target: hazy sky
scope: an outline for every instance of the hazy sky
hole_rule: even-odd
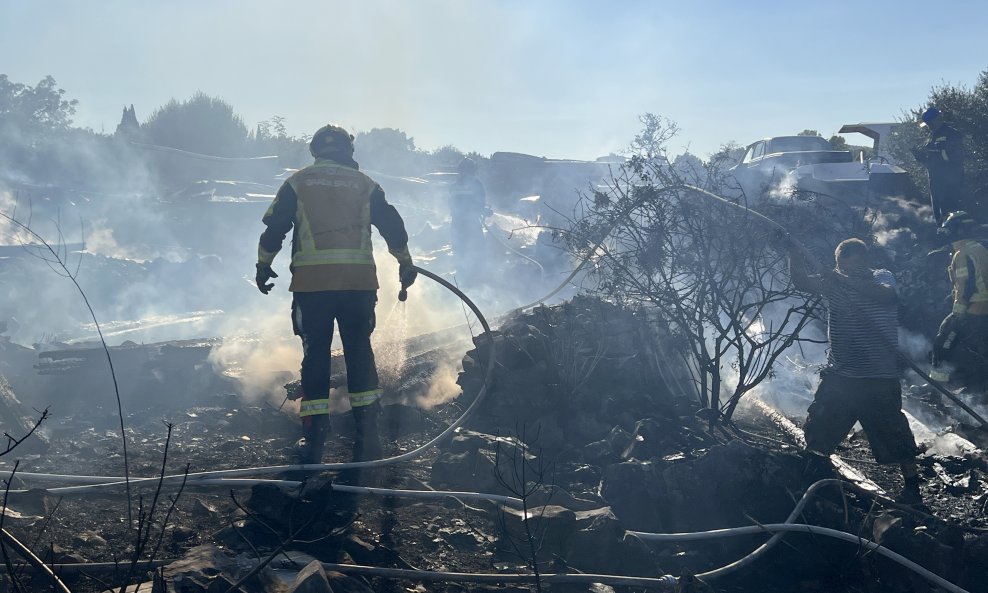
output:
[[[298,1],[226,0],[110,1],[0,0],[0,73],[31,86],[50,73],[71,98],[79,99],[75,123],[112,133],[124,105],[134,104],[140,121],[171,98],[186,99],[198,90],[227,100],[250,126],[274,115],[286,116],[290,134],[308,134],[326,122],[340,123],[355,131],[398,126],[426,149],[448,144],[486,154],[503,149],[557,158],[591,158],[626,147],[639,128],[638,116],[647,111],[677,120],[683,131],[673,147],[705,156],[730,140],[745,144],[758,138],[814,128],[829,136],[844,123],[895,119],[925,101],[931,86],[945,82],[971,85],[988,65],[988,7],[983,1],[921,2],[906,1],[826,2],[759,1],[405,0]]]

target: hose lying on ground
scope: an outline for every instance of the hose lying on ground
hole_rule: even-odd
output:
[[[680,542],[703,541],[720,538],[772,533],[770,540],[742,559],[720,568],[695,575],[699,579],[714,579],[746,567],[769,551],[786,533],[793,532],[827,536],[859,545],[870,551],[874,551],[913,571],[937,586],[953,593],[969,593],[962,588],[949,582],[914,562],[872,541],[842,531],[795,522],[812,496],[826,486],[846,487],[848,483],[835,479],[826,479],[812,484],[797,503],[785,523],[746,526],[701,532],[671,533],[651,533],[632,531],[627,533],[647,542]],[[535,575],[506,575],[421,571],[323,563],[326,569],[372,576],[444,581],[506,583],[531,581]],[[614,575],[557,574],[541,576],[546,583],[591,583],[598,582],[611,585],[632,586],[651,588],[673,588],[679,580],[668,574],[654,579]],[[435,497],[462,494],[425,491],[405,491],[347,486],[333,486],[342,491],[365,492],[398,496],[414,494],[418,497]],[[79,570],[89,566],[105,569],[114,566],[111,562],[73,565],[59,565],[58,569]]]
[[[802,253],[805,260],[816,268],[820,266],[814,257],[801,242],[790,236],[786,228],[770,218],[746,206],[733,202],[704,189],[690,185],[684,185],[685,188],[707,198],[713,199],[723,204],[743,210],[769,226],[784,233],[792,244]],[[932,387],[955,403],[963,410],[980,423],[982,428],[988,428],[988,421],[975,411],[941,383],[932,378],[907,356],[901,352],[896,344],[888,344],[888,346],[896,350],[900,359],[928,383]],[[877,336],[881,336],[880,332],[875,332]]]
[[[473,415],[489,392],[495,366],[495,349],[492,343],[488,345],[482,385],[475,398],[463,413],[448,427],[440,434],[418,448],[397,456],[372,461],[337,463],[271,466],[251,468],[206,471],[160,477],[140,478],[130,478],[130,485],[144,482],[157,483],[166,483],[188,481],[188,486],[194,486],[198,480],[210,478],[219,478],[273,474],[281,474],[294,470],[317,471],[383,467],[418,457],[431,448],[448,438]],[[458,288],[439,276],[425,269],[414,267],[418,273],[433,280],[448,289],[461,299],[478,318],[487,337],[491,337],[491,329],[485,317],[476,305]],[[62,494],[83,492],[126,485],[126,481],[118,477],[107,477],[101,483],[57,489]],[[53,475],[16,472],[18,477],[54,477]],[[83,477],[88,480],[93,477]]]
[[[0,537],[5,545],[10,546],[19,555],[36,571],[41,573],[50,583],[53,591],[64,593],[71,593],[69,589],[59,577],[53,573],[52,569],[49,567],[26,546],[17,539],[5,529],[0,529]]]
[[[810,498],[823,488],[829,486],[846,487],[848,483],[837,479],[825,479],[814,483],[805,492],[784,523],[747,526],[700,532],[678,533],[652,533],[631,531],[627,532],[646,542],[668,542],[695,541],[756,534],[774,533],[771,538],[748,555],[730,564],[695,575],[699,579],[714,579],[731,573],[748,566],[766,553],[780,541],[787,532],[800,532],[827,536],[855,543],[870,551],[874,551],[913,571],[932,583],[953,593],[969,593],[914,562],[874,542],[849,533],[822,527],[795,523]],[[856,488],[855,490],[869,496],[875,496],[872,492]]]

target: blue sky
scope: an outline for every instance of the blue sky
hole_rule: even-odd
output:
[[[29,85],[50,73],[79,103],[76,124],[112,132],[124,105],[134,104],[141,121],[170,98],[185,99],[198,90],[228,100],[251,126],[276,114],[286,117],[290,134],[307,134],[328,121],[359,130],[381,127],[401,127],[424,149],[448,144],[486,154],[503,149],[557,158],[591,158],[626,147],[639,128],[638,116],[646,111],[672,118],[683,130],[672,147],[705,156],[729,140],[745,144],[758,138],[814,128],[829,136],[845,123],[889,120],[924,102],[931,86],[945,82],[971,85],[988,65],[988,9],[983,2],[852,2],[712,1],[676,2],[552,0],[368,0],[352,1],[170,0],[166,2],[35,0],[0,0],[0,72]]]

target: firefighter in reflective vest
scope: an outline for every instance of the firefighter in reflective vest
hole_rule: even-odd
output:
[[[309,145],[315,163],[296,172],[282,185],[262,220],[267,228],[260,236],[255,282],[262,293],[267,294],[274,285],[268,281],[278,276],[270,267],[288,231],[293,228],[290,290],[293,294],[292,313],[293,328],[304,344],[301,371],[302,395],[300,409],[303,437],[299,449],[299,463],[319,463],[330,427],[329,407],[331,347],[335,321],[343,344],[349,396],[356,431],[353,455],[357,462],[381,457],[378,424],[381,392],[370,339],[374,328],[378,284],[371,240],[371,225],[375,226],[386,241],[389,251],[399,261],[399,278],[403,288],[412,284],[417,276],[407,246],[408,237],[400,214],[387,202],[381,186],[360,171],[353,157],[353,137],[343,129],[329,124],[316,132]]]
[[[988,249],[974,238],[984,230],[967,212],[959,211],[950,214],[944,222],[939,232],[950,240],[953,253],[948,272],[952,284],[953,304],[951,312],[942,322],[934,342],[931,378],[940,381],[955,380],[965,382],[979,379],[976,374],[983,372],[986,340],[988,336]]]

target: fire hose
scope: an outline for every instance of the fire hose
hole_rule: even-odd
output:
[[[876,543],[851,534],[819,527],[792,523],[802,506],[797,506],[787,523],[729,529],[697,534],[646,534],[642,532],[630,532],[644,539],[662,539],[669,541],[680,539],[699,539],[707,537],[724,537],[762,532],[774,532],[772,539],[743,559],[730,565],[696,576],[712,578],[741,567],[763,554],[779,540],[785,532],[796,531],[826,535],[859,543],[917,572],[938,585],[956,593],[967,592]],[[201,480],[223,476],[255,475],[269,473],[279,473],[292,469],[315,470],[334,470],[358,467],[377,467],[392,464],[415,457],[446,438],[469,418],[487,393],[494,366],[494,350],[492,345],[488,352],[488,358],[483,386],[472,403],[458,419],[439,435],[417,449],[395,457],[363,462],[300,465],[296,466],[280,466],[199,472],[192,474],[166,477],[161,480],[187,479]],[[441,284],[462,299],[477,316],[488,336],[491,330],[485,319],[474,303],[456,287],[434,274],[416,266],[417,272]],[[748,208],[696,187],[686,186],[690,190],[746,211],[783,231],[782,225]],[[931,379],[915,365],[908,361],[914,370],[983,424],[987,423],[944,387]],[[538,302],[546,300],[562,289],[582,268],[595,250],[591,250],[569,277],[555,290]],[[119,485],[123,482],[107,482],[79,488],[89,488]],[[159,478],[143,478],[131,482],[159,481]],[[46,474],[30,474],[22,472],[23,477],[42,477]],[[792,238],[793,243],[806,254],[806,248]],[[803,496],[802,505],[810,493],[812,488]],[[455,494],[434,493],[445,496]],[[82,477],[90,480],[97,477]],[[102,480],[114,480],[108,477]]]
[[[778,231],[784,233],[788,241],[800,251],[807,262],[816,269],[820,269],[820,264],[801,242],[790,235],[785,227],[770,218],[743,205],[731,201],[701,188],[690,185],[684,185],[685,188],[707,198],[716,200],[721,203],[742,210]],[[979,422],[982,428],[988,428],[988,421],[975,411],[941,383],[935,380],[899,349],[897,345],[886,342],[886,346],[895,350],[902,361],[940,393],[947,397],[973,418]],[[876,336],[881,336],[881,332],[875,332]]]
[[[378,467],[404,461],[421,455],[424,451],[447,438],[472,415],[478,405],[487,394],[494,367],[494,350],[490,347],[486,363],[483,386],[475,399],[462,416],[434,439],[414,450],[398,456],[374,461],[286,466],[272,466],[250,469],[216,470],[189,474],[190,484],[195,480],[281,473],[290,469],[317,470],[337,470],[366,467]],[[787,230],[781,224],[754,210],[726,199],[706,190],[690,185],[683,185],[686,189],[730,207],[741,209],[767,225],[787,235]],[[536,301],[513,310],[523,310],[547,300],[565,288],[569,283],[585,266],[613,229],[612,224],[575,268],[553,291]],[[931,378],[917,365],[900,353],[900,357],[920,376],[929,381],[930,385],[949,398],[984,426],[988,427],[988,422],[944,386]],[[464,301],[479,319],[486,335],[491,331],[486,319],[473,302],[458,288],[439,276],[416,266],[416,271],[442,285]],[[80,480],[89,485],[58,489],[67,494],[77,490],[114,486],[124,483],[121,478],[89,476]],[[803,253],[810,264],[820,265],[802,244],[790,236],[789,241]],[[44,478],[52,475],[19,472],[24,478]],[[134,483],[155,482],[160,478],[142,478],[130,480]],[[175,475],[164,478],[170,481],[181,481],[185,476]],[[646,198],[642,198],[631,205],[629,210],[639,206]]]
[[[282,474],[292,470],[315,471],[334,471],[357,468],[376,468],[394,464],[418,457],[431,448],[448,438],[473,415],[488,394],[495,366],[495,351],[493,343],[488,342],[482,386],[469,406],[453,423],[433,439],[413,450],[397,456],[375,460],[356,462],[287,465],[207,471],[150,478],[130,478],[129,484],[182,482],[188,479],[188,485],[194,485],[199,480],[211,478],[225,478],[271,474]],[[434,273],[416,266],[415,271],[441,285],[461,299],[478,318],[486,336],[491,336],[491,329],[485,317],[473,301],[454,285]],[[127,480],[117,477],[98,478],[91,476],[83,476],[84,481],[89,482],[95,478],[103,481],[86,485],[52,489],[62,494],[76,493],[105,488],[117,487],[127,484]],[[51,474],[40,474],[25,472],[17,472],[18,476],[25,478],[51,478]]]
[[[812,484],[806,491],[783,523],[763,524],[697,532],[673,533],[626,532],[646,542],[689,542],[770,533],[774,534],[769,540],[744,557],[722,567],[694,575],[701,580],[709,580],[724,576],[748,566],[768,552],[789,532],[826,536],[856,544],[869,551],[873,551],[913,571],[937,586],[953,593],[968,593],[966,590],[946,580],[925,568],[877,543],[854,534],[818,526],[795,522],[811,498],[824,488],[830,486],[842,488],[849,487],[866,496],[874,496],[873,492],[867,491],[837,479],[825,479]],[[534,575],[503,575],[405,570],[366,566],[323,564],[328,569],[371,576],[402,578],[417,580],[438,580],[468,582],[522,582],[532,579]],[[555,575],[542,575],[546,582],[599,582],[612,585],[637,586],[651,588],[673,588],[678,582],[678,578],[668,574],[655,578],[631,577],[605,574],[587,575],[559,574]],[[412,491],[346,486],[333,487],[352,492],[367,491],[377,494],[418,498],[440,498],[462,494],[458,493],[430,491]],[[45,567],[31,566],[37,570],[48,568],[69,572],[86,569],[109,569],[115,567],[115,563],[82,563],[78,564],[62,564]],[[484,494],[476,496],[498,502],[505,497]],[[161,566],[172,561],[156,560],[154,565]]]
[[[482,228],[488,233],[492,235],[505,249],[517,256],[533,264],[539,268],[542,278],[545,279],[545,269],[540,262],[529,256],[519,251],[512,246],[503,238],[489,226],[485,220],[482,217],[480,220]]]

